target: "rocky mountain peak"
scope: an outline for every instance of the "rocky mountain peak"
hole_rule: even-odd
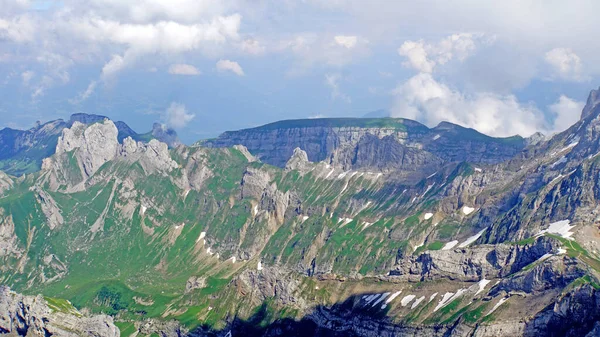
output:
[[[74,122],[71,128],[67,128],[62,131],[62,135],[59,137],[56,149],[56,154],[61,154],[77,150],[76,156],[81,169],[85,177],[89,177],[95,173],[103,164],[115,158],[119,147],[118,136],[118,130],[114,123],[109,119],[105,119],[102,123],[96,123],[89,126],[79,122]]]
[[[82,113],[76,113],[71,115],[69,121],[72,123],[78,122],[84,124],[90,124],[95,123],[102,122],[106,119],[108,119],[108,117],[99,115]]]
[[[596,90],[591,90],[586,103],[582,112],[581,119],[584,119],[593,114],[597,114],[600,112],[597,108],[599,103],[600,103],[600,88]]]
[[[307,153],[305,151],[298,147],[296,147],[293,152],[292,156],[291,157],[286,164],[285,169],[288,170],[298,170],[302,171],[302,170],[306,165],[310,163]]]
[[[171,129],[167,125],[159,123],[154,123],[151,133],[154,138],[162,142],[167,144],[168,146],[172,148],[176,147],[181,144],[181,143],[175,130]]]

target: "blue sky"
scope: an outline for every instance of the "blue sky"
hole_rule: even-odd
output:
[[[36,120],[64,118],[75,112],[98,113],[129,123],[138,133],[149,130],[153,122],[162,122],[176,129],[185,142],[216,136],[222,131],[255,126],[281,119],[350,116],[359,116],[384,108],[393,116],[418,120],[432,127],[444,119],[494,136],[527,135],[537,131],[548,133],[563,130],[576,121],[590,89],[597,87],[600,64],[594,60],[600,49],[596,34],[600,27],[595,16],[600,10],[598,1],[510,0],[504,2],[481,0],[416,1],[302,0],[224,0],[107,0],[73,1],[0,0],[0,127],[30,128]]]

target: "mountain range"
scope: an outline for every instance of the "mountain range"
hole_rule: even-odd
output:
[[[100,116],[74,115],[69,122],[53,121],[26,131],[0,130],[4,174],[0,172],[0,285],[0,332],[29,336],[457,336],[600,336],[600,94],[593,90],[578,122],[555,136],[494,138],[447,122],[431,128],[414,121],[397,118],[354,118],[287,120],[250,129],[234,131],[188,146],[178,143],[172,132],[156,126],[157,132],[139,135],[123,124]]]
[[[35,126],[28,130],[21,130],[6,128],[0,130],[0,170],[15,176],[39,171],[43,159],[50,156],[55,152],[57,141],[63,130],[71,127],[76,122],[88,125],[101,122],[108,117],[104,116],[79,113],[72,115],[68,121],[60,119],[44,123],[37,122]],[[151,131],[143,134],[139,134],[132,130],[126,123],[119,121],[114,123],[118,130],[118,138],[120,142],[127,137],[131,137],[137,140],[149,140],[154,138],[166,143],[172,147],[178,146],[180,142],[175,131],[155,122]]]

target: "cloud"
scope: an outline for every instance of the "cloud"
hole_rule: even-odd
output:
[[[195,67],[191,65],[187,64],[174,64],[169,67],[168,71],[170,74],[179,75],[187,75],[196,76],[201,74],[201,72]]]
[[[341,78],[341,74],[326,74],[325,77],[325,83],[331,90],[331,98],[335,100],[336,99],[340,99],[348,103],[351,103],[351,98],[347,95],[341,92],[339,86],[339,82]]]
[[[69,100],[70,104],[78,104],[86,100],[92,95],[95,90],[97,83],[96,81],[91,81],[86,89],[87,90],[82,91],[77,97]]]
[[[93,11],[101,14],[105,16],[111,16],[122,20],[143,23],[154,22],[164,20],[170,20],[187,23],[194,23],[206,17],[214,16],[226,11],[231,10],[233,6],[229,5],[227,1],[201,0],[171,0],[167,2],[160,0],[91,0],[85,4]]]
[[[28,85],[33,77],[35,76],[35,72],[34,72],[30,70],[26,70],[28,71],[24,71],[21,75],[22,80],[24,85]]]
[[[113,78],[113,76],[125,68],[125,58],[119,55],[113,55],[110,61],[103,66],[101,74],[102,74],[102,79],[106,81],[107,80]]]
[[[357,36],[349,36],[339,35],[334,37],[335,42],[339,45],[344,47],[348,49],[351,49],[355,47],[358,41],[358,40]]]
[[[324,66],[340,68],[356,62],[366,57],[370,53],[368,41],[357,36],[334,36],[327,34],[302,33],[290,38],[282,40],[275,49],[281,52],[290,52],[298,59],[289,73],[293,75],[302,74],[312,68],[319,66]]]
[[[425,48],[423,41],[407,41],[402,44],[402,46],[398,49],[398,53],[402,56],[404,56],[409,60],[403,64],[407,67],[411,67],[421,72],[427,73],[431,73],[435,65],[435,61],[428,59],[428,53]]]
[[[391,116],[398,117],[403,117],[420,121],[432,127],[443,121],[447,121],[467,127],[473,128],[488,135],[505,137],[515,135],[528,136],[539,130],[547,130],[546,123],[542,112],[534,106],[520,104],[514,95],[499,95],[485,92],[466,95],[435,80],[431,74],[420,73],[397,87],[394,91],[395,100]]]
[[[234,73],[239,76],[244,76],[244,72],[240,65],[237,62],[233,61],[220,59],[216,64],[217,69],[220,71],[230,71]]]
[[[15,42],[20,43],[32,42],[35,38],[36,25],[34,20],[31,16],[27,15],[22,15],[20,16],[16,16],[11,19],[12,20],[0,19],[0,40],[5,39]]]
[[[588,80],[590,79],[583,74],[583,65],[580,57],[570,49],[566,48],[555,48],[545,53],[545,61],[552,69],[552,76],[567,81],[580,82]]]
[[[225,16],[217,16],[205,22],[192,24],[184,24],[173,21],[160,21],[152,23],[123,23],[110,18],[104,18],[96,16],[90,14],[79,18],[70,18],[56,24],[58,30],[73,37],[76,41],[94,46],[110,46],[112,51],[116,47],[124,50],[125,52],[113,54],[111,58],[104,66],[102,70],[102,79],[106,80],[114,76],[124,69],[134,64],[145,55],[157,55],[170,56],[199,50],[208,53],[214,52],[212,46],[239,40],[239,29],[242,15],[236,14]]]
[[[456,59],[462,62],[472,54],[476,48],[476,41],[480,39],[483,35],[479,34],[463,33],[450,35],[436,43],[426,43],[422,40],[416,41],[407,40],[398,49],[398,54],[407,58],[404,66],[412,68],[425,73],[432,73],[436,66],[445,64],[454,59]]]
[[[265,53],[266,49],[258,40],[254,39],[247,39],[241,42],[241,48],[243,52],[253,55],[259,55]]]
[[[553,127],[552,131],[557,132],[563,131],[578,121],[581,115],[585,102],[581,101],[577,101],[570,98],[564,95],[561,95],[556,103],[548,106],[549,111],[554,115]]]
[[[195,114],[188,113],[186,108],[184,104],[178,103],[173,101],[167,109],[164,114],[164,118],[168,126],[174,128],[183,128],[191,121],[195,118]]]

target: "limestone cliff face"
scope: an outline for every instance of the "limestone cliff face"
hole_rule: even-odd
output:
[[[170,156],[168,145],[157,140],[153,139],[146,143],[134,140],[130,137],[124,138],[122,145],[118,140],[119,130],[111,120],[106,119],[101,123],[97,123],[90,125],[75,122],[71,128],[65,128],[58,140],[55,154],[51,157],[45,159],[42,168],[46,175],[46,181],[54,191],[64,186],[68,190],[75,191],[84,189],[83,183],[87,181],[105,164],[114,160],[123,160],[139,163],[147,175],[160,171],[168,172],[179,166]]]
[[[7,287],[0,286],[0,334],[9,334],[17,336],[37,336],[44,337],[48,336],[67,337],[85,336],[96,337],[118,337],[120,333],[119,329],[114,325],[112,317],[104,315],[88,316],[83,315],[73,308],[61,308],[49,306],[48,302],[41,296],[26,296],[13,292]]]
[[[512,157],[525,147],[526,141],[521,137],[501,138],[492,138],[479,133],[450,123],[443,123],[432,129],[412,120],[385,118],[381,119],[326,119],[298,120],[278,122],[255,128],[224,133],[216,139],[200,142],[202,146],[217,147],[230,147],[237,144],[243,145],[262,161],[283,168],[297,147],[307,152],[308,160],[315,162],[324,161],[335,166],[341,166],[344,170],[362,168],[368,168],[376,170],[397,170],[409,172],[429,172],[444,163],[466,161],[478,163],[497,163]]]
[[[118,138],[118,130],[111,120],[106,120],[102,123],[96,123],[88,127],[84,124],[77,122],[69,129],[64,129],[62,135],[57,142],[56,155],[60,155],[77,150],[75,154],[75,158],[85,180],[93,175],[103,164],[115,158],[119,147]]]
[[[0,130],[0,170],[16,176],[37,171],[41,168],[43,159],[52,156],[55,152],[58,139],[62,134],[64,129],[72,128],[77,124],[91,125],[104,122],[108,118],[105,116],[81,113],[76,113],[71,116],[69,120],[60,119],[43,124],[39,122],[29,130],[20,130],[5,128]],[[121,142],[128,137],[141,141],[147,142],[151,139],[155,139],[173,148],[181,144],[175,131],[160,124],[155,124],[150,132],[143,134],[138,134],[122,121],[113,122],[118,131],[118,141]]]

